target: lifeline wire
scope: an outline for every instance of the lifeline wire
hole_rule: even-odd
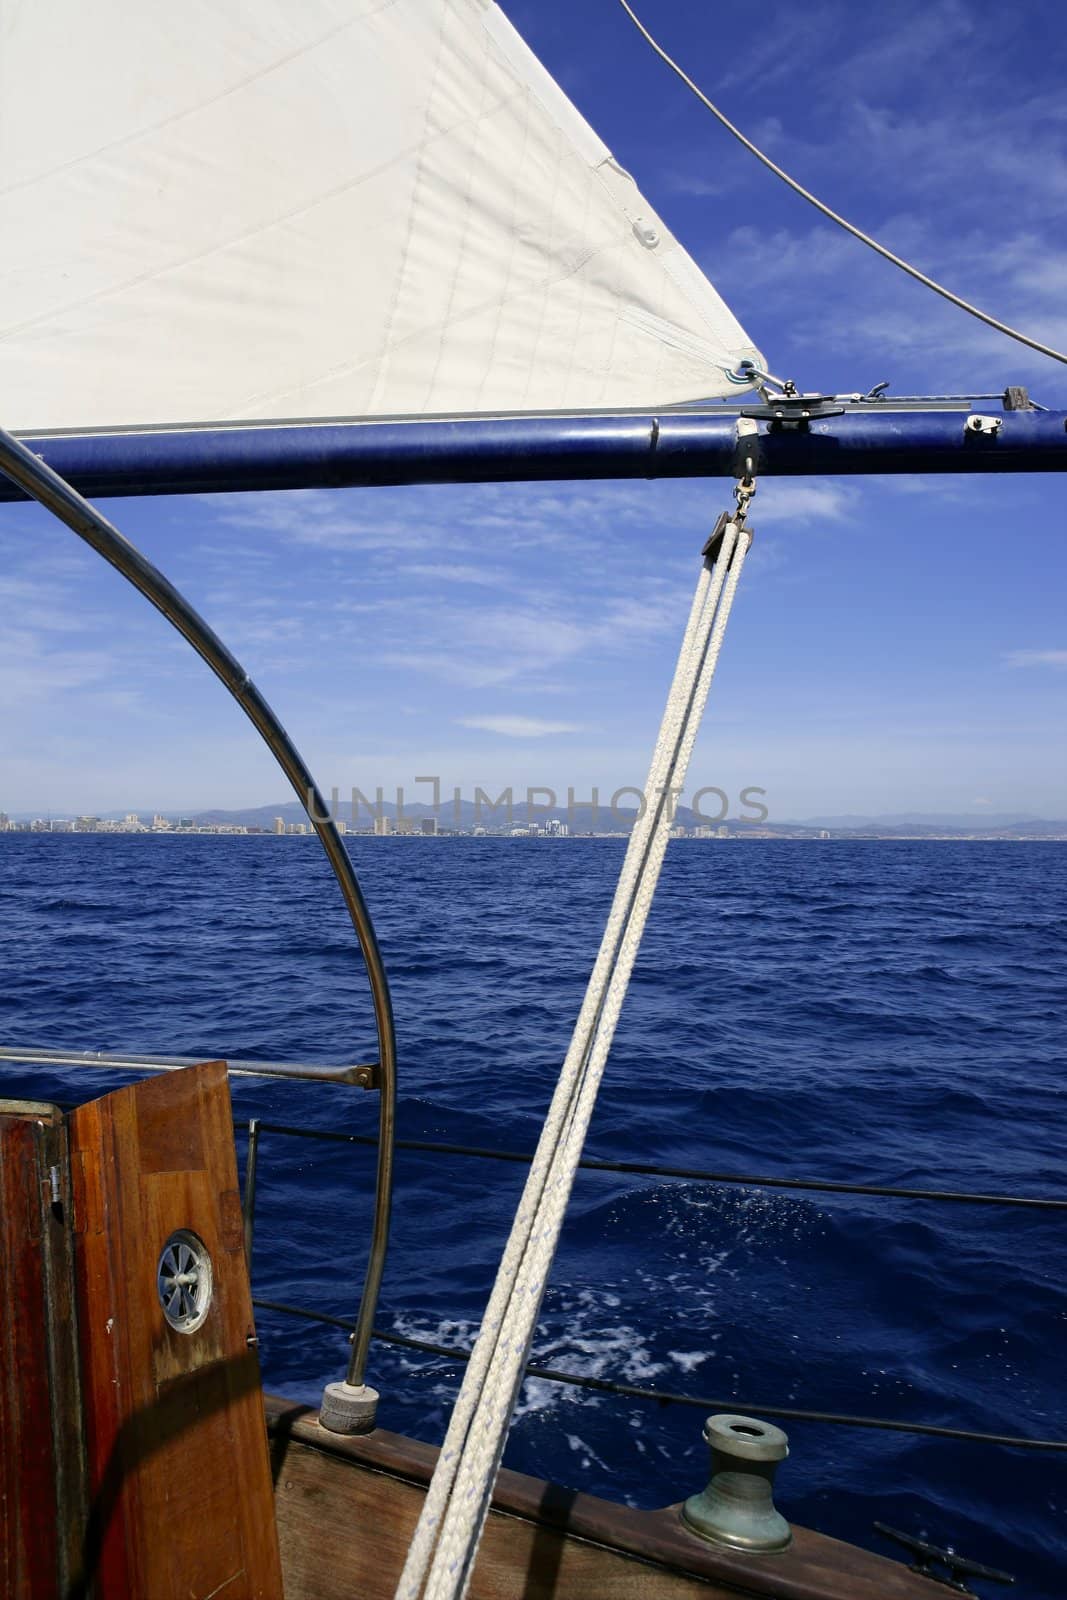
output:
[[[1053,1197],[929,1189],[877,1184],[738,1173],[654,1163],[583,1158],[579,1163],[580,1169],[710,1183],[836,1194],[913,1199],[940,1202],[1004,1206],[1040,1210],[1067,1210],[1067,1200]],[[518,1164],[530,1164],[531,1153],[423,1140],[396,1139],[395,1149],[489,1159]],[[373,1136],[280,1124],[255,1119],[261,1133],[274,1133],[315,1140],[363,1145],[373,1148],[378,1140]],[[73,1105],[56,1102],[63,1110],[73,1109]]]
[[[647,781],[649,803],[633,829],[601,946],[478,1336],[397,1590],[398,1600],[458,1600],[466,1591],[566,1206],[595,1099],[664,856],[671,823],[672,803],[682,785],[750,539],[740,522],[752,488],[739,487],[737,519],[724,522],[718,555],[705,557]]]
[[[780,167],[741,132],[707,96],[656,40],[635,13],[627,0],[618,1],[651,48],[731,134],[766,167],[827,218],[894,265],[943,298],[987,325],[1041,354],[1067,365],[1067,354],[1045,344],[1008,325],[959,296],[894,253],[829,207]]]
[[[1055,1453],[1067,1453],[1067,1441],[990,1433],[932,1424],[798,1408],[736,1398],[720,1399],[646,1388],[605,1378],[567,1372],[530,1362],[525,1375],[585,1389],[655,1402],[658,1406],[685,1405],[705,1412],[742,1412],[749,1415],[777,1417],[811,1423],[862,1428],[950,1439],[963,1442]],[[461,1363],[468,1361],[470,1351],[375,1328],[374,1337],[379,1342]],[[352,1331],[354,1325],[351,1319],[253,1296],[252,1306],[287,1316]]]

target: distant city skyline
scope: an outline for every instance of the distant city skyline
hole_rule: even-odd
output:
[[[495,837],[561,839],[620,836],[628,833],[638,813],[630,795],[621,798],[629,803],[557,807],[517,800],[506,792],[496,796],[479,795],[473,802],[456,797],[437,807],[423,804],[398,807],[386,801],[352,810],[347,818],[339,806],[331,813],[341,835],[355,837]],[[980,819],[950,814],[912,814],[871,817],[845,815],[773,820],[759,815],[720,821],[680,803],[672,815],[672,837],[701,839],[776,838],[834,839],[862,836],[881,838],[992,838],[1067,841],[1067,820],[984,813]],[[71,817],[35,817],[28,813],[10,816],[0,809],[0,834],[207,835],[314,836],[310,815],[295,801],[241,810],[212,809],[191,815],[174,812],[103,814],[80,813]]]

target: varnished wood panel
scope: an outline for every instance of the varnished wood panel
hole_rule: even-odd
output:
[[[784,1600],[939,1600],[944,1588],[909,1572],[903,1565],[798,1527],[786,1552],[753,1557],[711,1545],[684,1528],[677,1507],[643,1513],[503,1469],[470,1589],[472,1600],[702,1600],[752,1595]],[[287,1600],[338,1600],[352,1593],[364,1600],[391,1600],[423,1493],[438,1454],[432,1447],[380,1430],[364,1437],[342,1438],[319,1429],[314,1412],[268,1396],[266,1400]]]
[[[85,1566],[102,1600],[281,1600],[282,1588],[250,1297],[244,1258],[229,1095],[224,1063],[209,1063],[142,1082],[78,1109],[70,1119],[90,1497]],[[163,1316],[156,1290],[157,1263],[166,1239],[180,1228],[195,1232],[209,1251],[214,1273],[213,1303],[204,1324],[191,1334],[173,1330]]]
[[[73,1306],[65,1132],[59,1111],[47,1105],[0,1105],[0,1497],[0,1592],[6,1600],[58,1600],[78,1585],[84,1510],[84,1482]]]
[[[4,1316],[0,1344],[0,1593],[22,1600],[49,1600],[57,1594],[57,1576],[49,1542],[49,1526],[56,1520],[52,1435],[45,1423],[50,1408],[45,1341],[44,1286],[36,1190],[37,1166],[32,1124],[6,1117],[0,1130],[0,1292],[3,1296]]]
[[[424,1493],[420,1485],[348,1464],[303,1444],[291,1442],[275,1490],[287,1600],[392,1600]],[[585,1600],[737,1600],[736,1591],[690,1579],[572,1537],[552,1527],[494,1512],[487,1524],[469,1592],[472,1600],[547,1600],[566,1595]]]

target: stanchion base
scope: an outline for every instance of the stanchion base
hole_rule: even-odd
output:
[[[334,1433],[348,1435],[372,1432],[375,1427],[379,1393],[371,1387],[364,1385],[354,1386],[344,1382],[333,1382],[325,1387],[319,1415],[319,1425]]]

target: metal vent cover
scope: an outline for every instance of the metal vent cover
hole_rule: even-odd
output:
[[[208,1315],[213,1300],[213,1273],[210,1255],[202,1240],[192,1231],[181,1229],[172,1233],[163,1246],[157,1268],[157,1292],[164,1318],[170,1327],[181,1333],[191,1334],[201,1326]]]

